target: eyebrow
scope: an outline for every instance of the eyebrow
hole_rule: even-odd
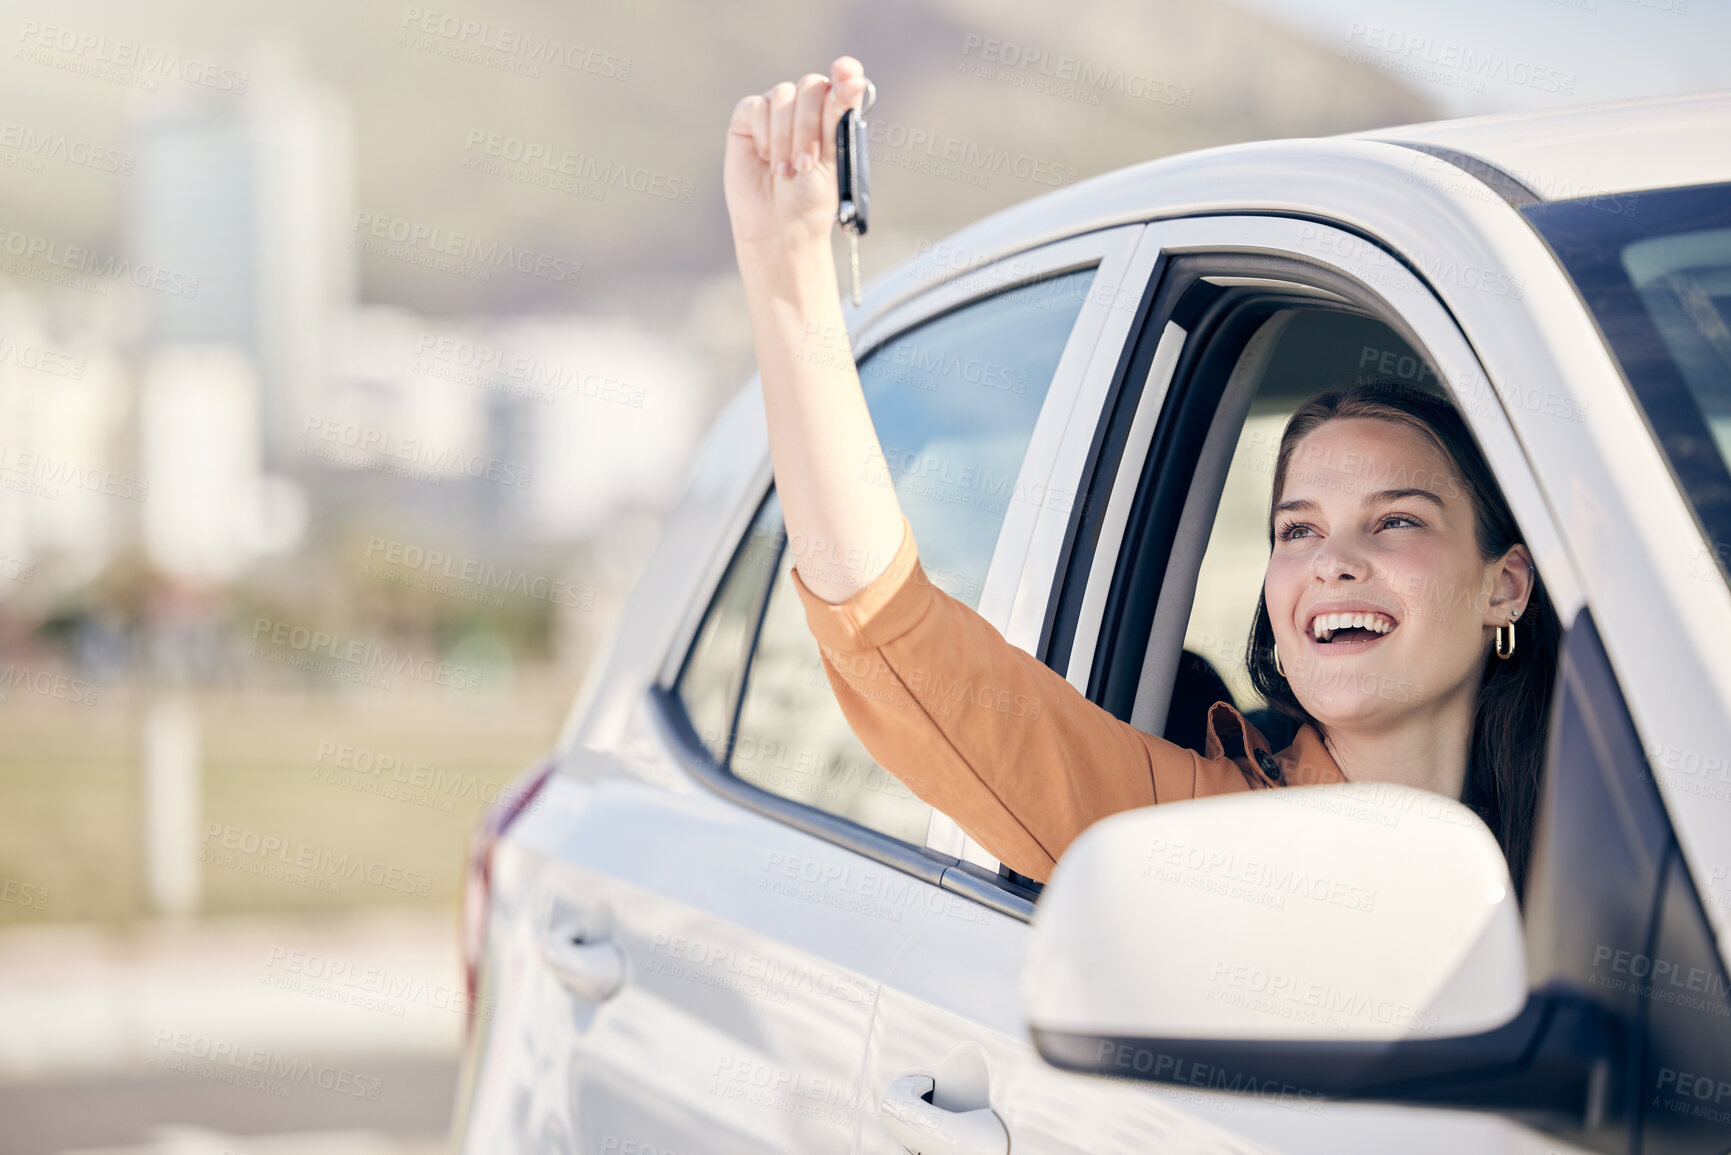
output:
[[[1446,506],[1442,499],[1430,491],[1419,488],[1403,488],[1377,491],[1366,495],[1362,503],[1362,507],[1369,507],[1386,502],[1398,501],[1410,498],[1420,498],[1428,500],[1435,504],[1439,510],[1446,510]],[[1284,501],[1272,509],[1271,515],[1286,511],[1313,511],[1319,509],[1317,503],[1308,499]]]

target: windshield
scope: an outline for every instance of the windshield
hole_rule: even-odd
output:
[[[1695,565],[1696,576],[1724,580],[1731,571],[1731,323],[1731,184],[1716,184],[1615,197],[1533,204],[1522,210],[1552,248],[1581,293],[1619,363],[1709,541]]]

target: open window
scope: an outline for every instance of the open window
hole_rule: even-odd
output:
[[[1341,293],[1254,260],[1224,256],[1175,262],[1166,272],[1152,318],[1130,359],[1130,376],[1143,386],[1123,392],[1100,432],[1094,485],[1110,485],[1109,499],[1087,503],[1065,582],[1054,602],[1047,660],[1099,704],[1139,728],[1200,750],[1208,705],[1230,701],[1279,748],[1290,742],[1295,726],[1268,708],[1251,684],[1246,667],[1246,646],[1269,555],[1267,526],[1273,470],[1281,433],[1295,408],[1316,392],[1374,376],[1447,397],[1433,365],[1397,326]]]
[[[1068,563],[1052,605],[1045,660],[1101,706],[1136,727],[1190,749],[1204,749],[1209,706],[1230,702],[1279,750],[1292,742],[1299,723],[1266,703],[1251,682],[1246,652],[1268,563],[1271,489],[1281,435],[1292,413],[1313,394],[1374,378],[1463,404],[1400,312],[1346,277],[1278,257],[1231,254],[1177,256],[1164,268],[1140,332],[1126,355],[1121,387],[1096,433],[1090,498],[1077,517]],[[1241,755],[1236,735],[1222,733],[1227,754]],[[1396,684],[1389,694],[1421,692]]]

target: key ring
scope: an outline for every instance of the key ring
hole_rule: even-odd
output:
[[[876,92],[875,85],[868,77],[867,84],[867,91],[863,102],[858,111],[858,115],[862,117],[866,114],[875,103]]]

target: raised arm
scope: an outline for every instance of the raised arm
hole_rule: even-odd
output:
[[[913,791],[953,818],[987,849],[1020,872],[1042,880],[1066,845],[1089,823],[1117,810],[1246,786],[1249,773],[1211,747],[1206,757],[1139,731],[1100,708],[1033,656],[1007,642],[984,617],[928,582],[885,464],[845,333],[830,239],[837,206],[833,133],[844,108],[860,106],[867,84],[858,60],[843,55],[826,78],[814,73],[739,101],[729,126],[724,188],[752,320],[778,490],[794,561],[793,578],[842,711],[867,751]]]
[[[844,109],[861,105],[867,85],[862,65],[851,56],[837,57],[828,78],[814,72],[743,99],[734,108],[727,139],[723,181],[737,256],[750,310],[766,409],[773,466],[795,566],[808,589],[830,603],[840,603],[883,571],[901,544],[903,519],[855,368],[841,310],[831,236],[838,205],[834,130]]]

